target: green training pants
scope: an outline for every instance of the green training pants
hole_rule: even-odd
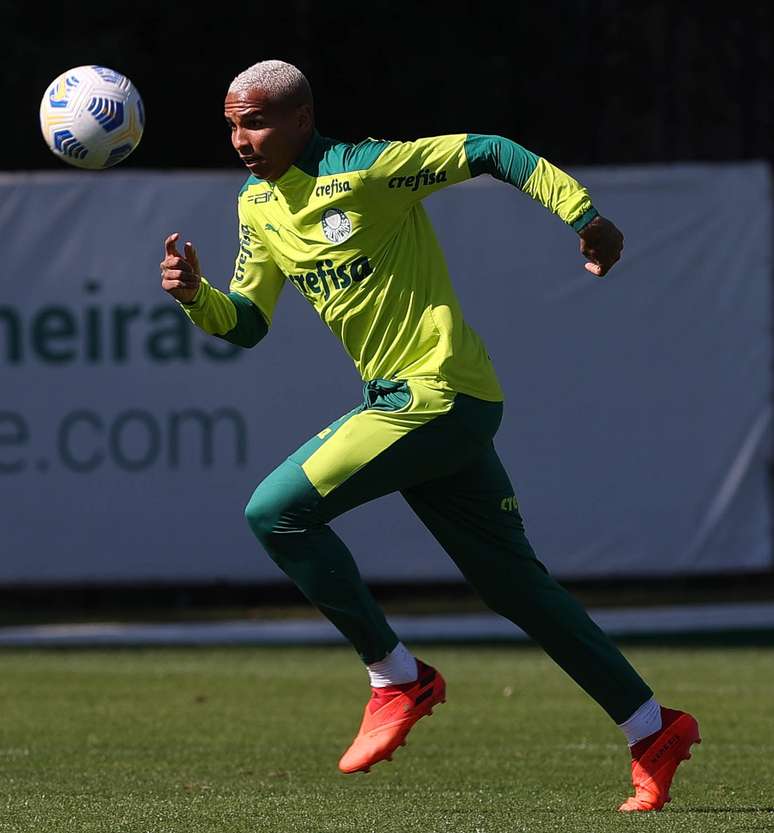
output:
[[[518,625],[619,724],[654,694],[612,642],[571,595],[550,576],[528,542],[512,484],[494,448],[493,439],[502,419],[503,402],[490,402],[447,389],[432,376],[405,379],[373,379],[363,383],[363,401],[303,444],[258,485],[245,510],[247,522],[269,555],[309,599],[353,645],[365,663],[378,661],[395,648],[399,640],[363,581],[349,549],[327,523],[347,510],[398,490],[489,607]]]

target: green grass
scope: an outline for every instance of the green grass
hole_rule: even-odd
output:
[[[663,812],[624,817],[614,809],[630,791],[627,750],[619,731],[597,706],[540,652],[526,647],[425,647],[418,654],[441,668],[447,678],[449,701],[412,730],[407,747],[366,775],[341,775],[335,765],[357,728],[368,691],[365,673],[350,648],[79,651],[5,651],[0,653],[0,831],[32,833],[249,833],[470,833],[650,831],[774,831],[773,715],[774,649],[630,649],[626,652],[666,704],[691,709],[700,720],[704,742],[678,773],[672,789],[673,801]]]

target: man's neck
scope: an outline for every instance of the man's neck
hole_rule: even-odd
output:
[[[319,138],[319,133],[314,125],[306,136],[300,150],[292,164],[296,165],[305,161],[313,154],[316,143]]]
[[[273,185],[280,181],[290,170],[293,166],[301,167],[305,162],[314,156],[316,146],[321,136],[314,126],[309,133],[299,142],[301,146],[293,161],[283,173],[274,180],[266,180]]]

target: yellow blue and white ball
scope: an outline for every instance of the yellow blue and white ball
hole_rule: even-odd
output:
[[[142,100],[137,90],[128,78],[114,70],[97,65],[85,65],[70,69],[58,76],[47,88],[40,105],[40,124],[45,141],[54,154],[64,161],[77,167],[95,170],[109,168],[125,159],[138,145],[142,136],[145,118]]]

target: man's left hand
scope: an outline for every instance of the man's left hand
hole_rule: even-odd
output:
[[[613,223],[605,218],[597,216],[579,231],[581,253],[588,261],[584,267],[598,278],[604,276],[620,258],[623,247],[623,235]]]

